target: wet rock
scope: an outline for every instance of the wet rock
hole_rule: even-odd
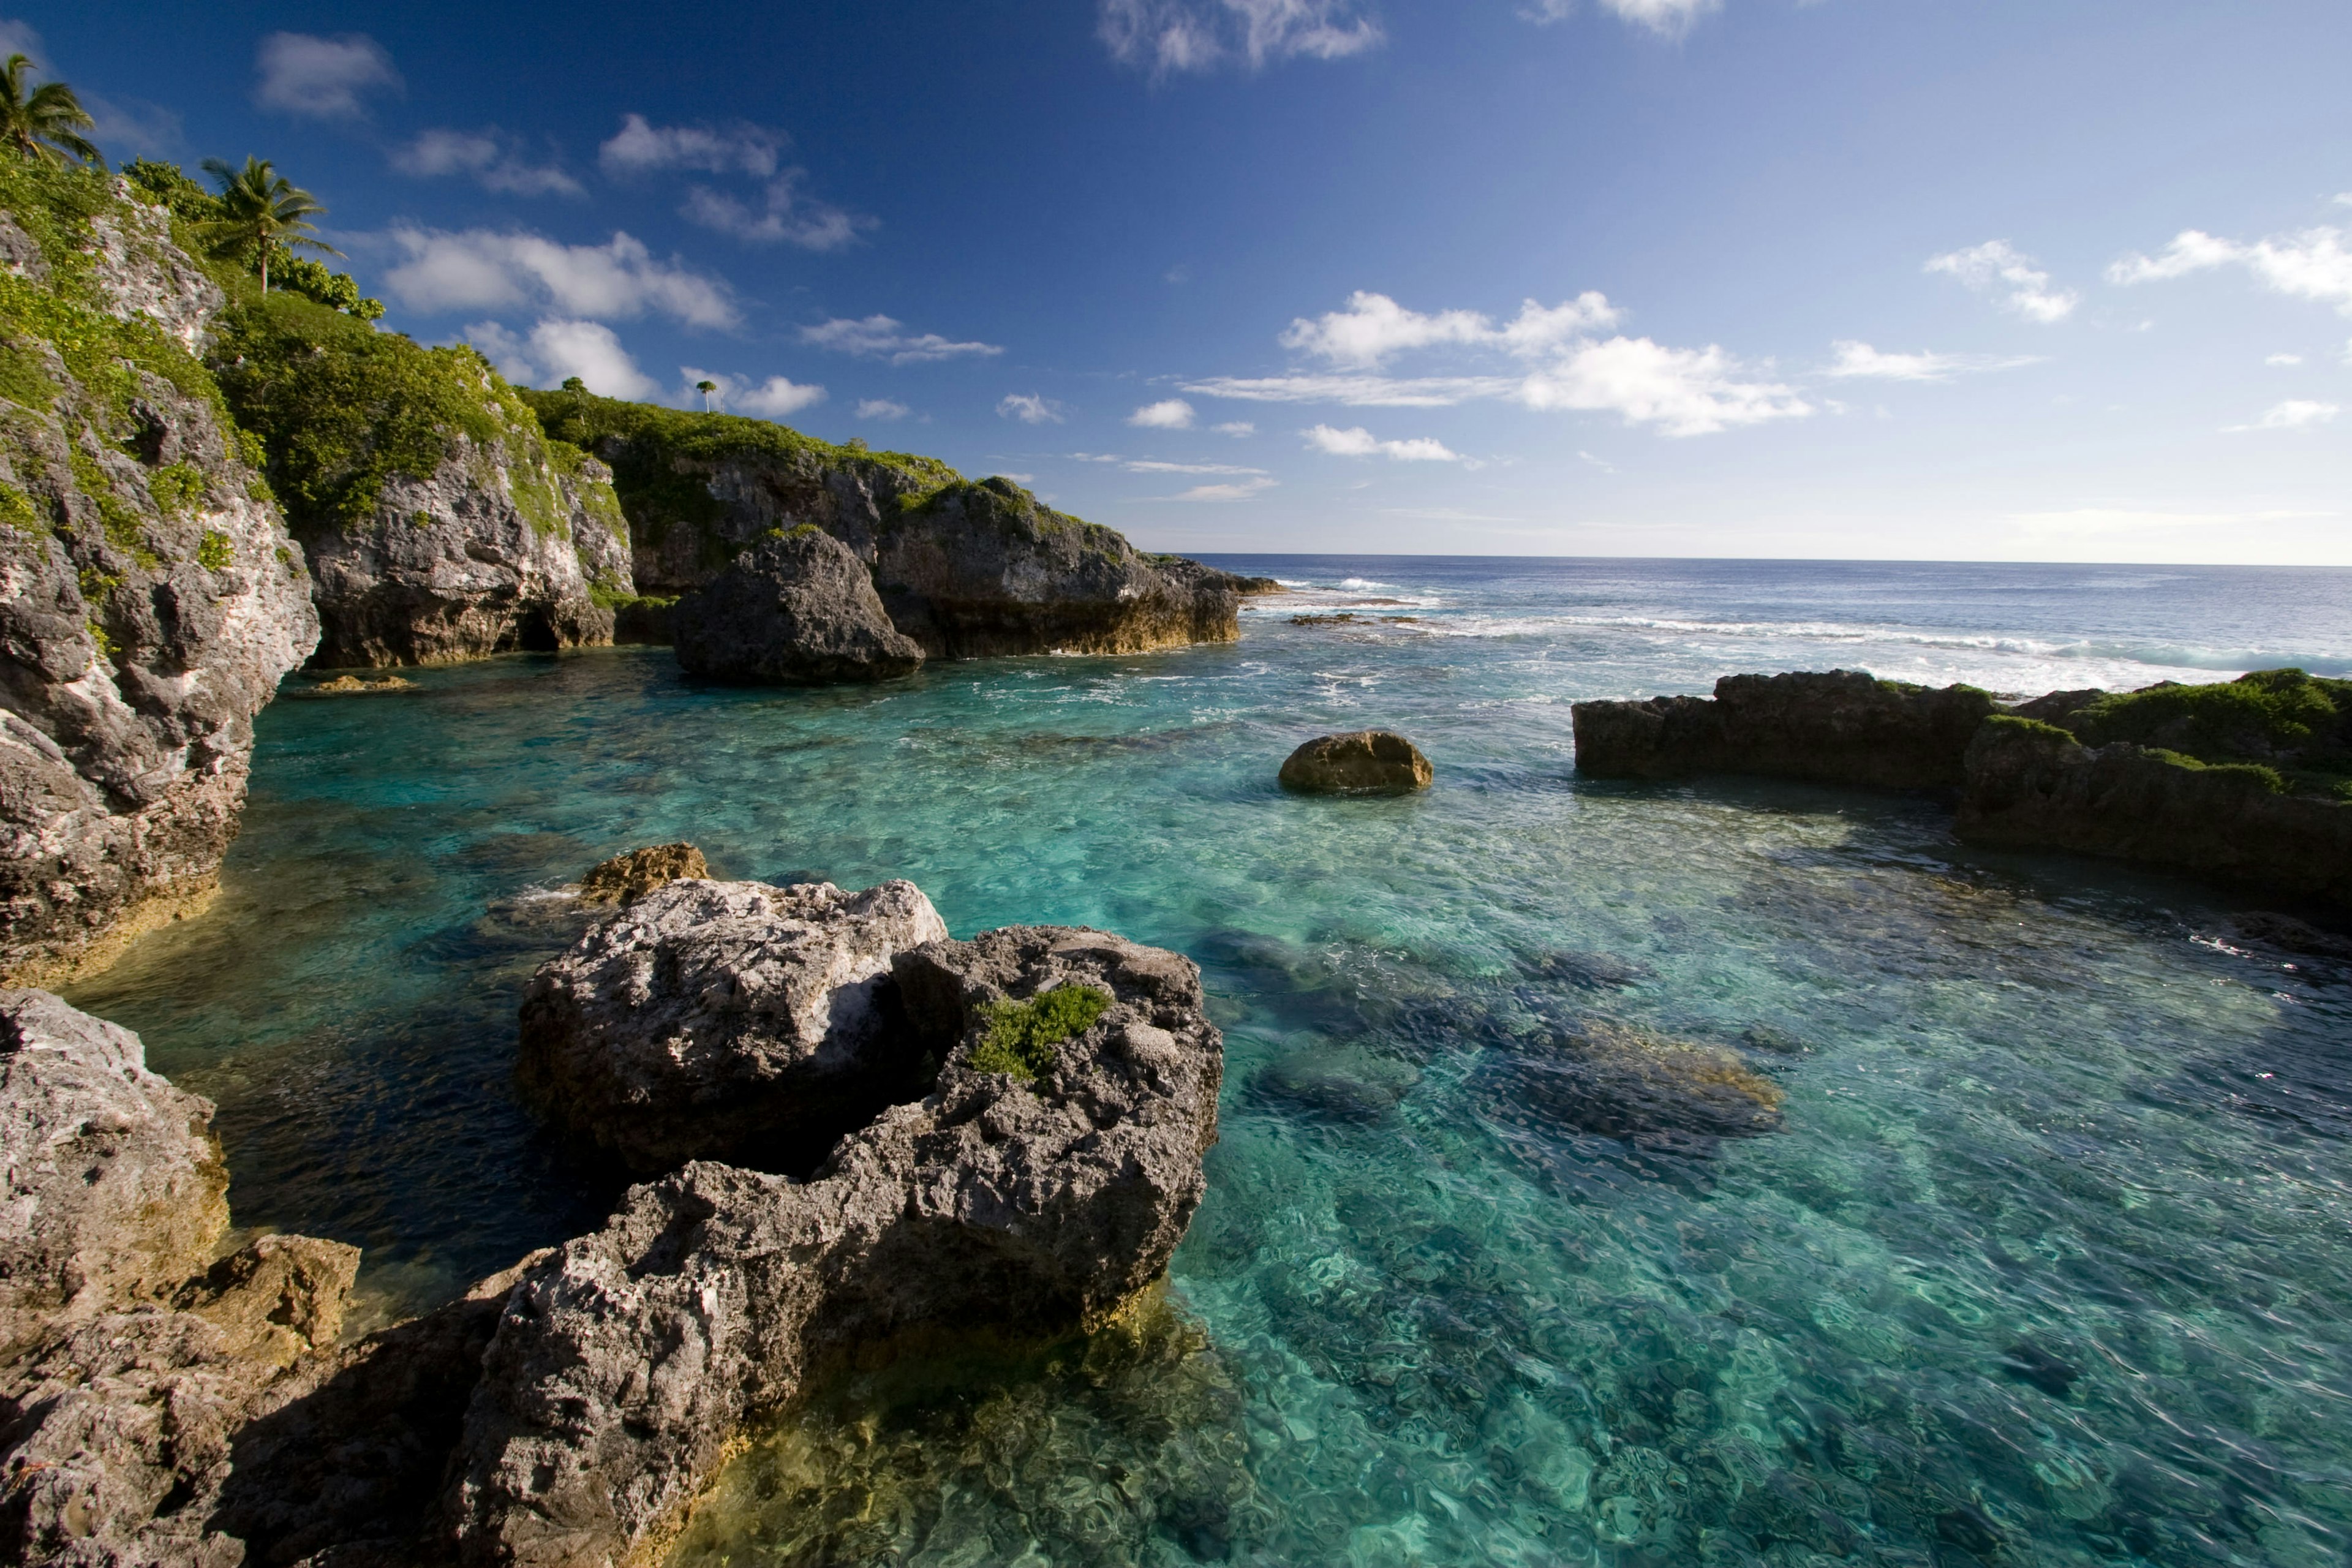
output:
[[[2274,911],[2249,911],[2233,917],[2232,923],[2242,936],[2282,950],[2308,956],[2352,960],[2352,938],[2321,929],[2297,918]]]
[[[451,1503],[460,1562],[539,1564],[616,1561],[673,1521],[751,1411],[786,1404],[815,1365],[863,1343],[929,1324],[1045,1336],[1103,1321],[1161,1272],[1204,1190],[1200,1159],[1214,1137],[1222,1042],[1202,1011],[1197,970],[1184,958],[1084,929],[1016,928],[902,952],[894,964],[912,1038],[946,1054],[935,1093],[919,1103],[895,1105],[845,1140],[807,1183],[700,1161],[631,1191],[604,1229],[574,1241],[516,1289],[490,1346],[462,1445]],[[1005,1005],[1071,985],[1097,989],[1111,1001],[1078,1035],[1055,1042],[1032,1079],[972,1068]]]
[[[716,679],[772,684],[818,684],[880,680],[911,674],[923,664],[924,648],[894,627],[864,563],[845,545],[812,525],[803,525],[746,551],[702,589],[681,599],[670,614],[677,657],[687,672]]]
[[[1304,793],[1358,795],[1410,793],[1430,787],[1434,771],[1428,759],[1407,739],[1391,731],[1370,730],[1319,737],[1297,747],[1284,763],[1277,778],[1284,788]]]
[[[338,695],[415,689],[415,682],[395,676],[371,682],[353,675],[346,674],[320,683],[310,689],[315,694]]]
[[[228,1221],[226,1172],[209,1126],[213,1106],[145,1069],[142,1042],[133,1033],[74,1009],[46,991],[0,991],[0,1155],[5,1163],[5,1206],[0,1209],[0,1348],[24,1345],[61,1318],[91,1315],[120,1303],[161,1298],[203,1269]]]
[[[680,879],[709,879],[710,873],[705,858],[696,846],[681,842],[637,849],[599,863],[581,880],[581,900],[593,903],[631,903],[656,889]]]
[[[2094,688],[2055,691],[2015,705],[2009,710],[2020,716],[2053,724],[2062,724],[2065,719],[2083,709],[2110,695],[2105,689]]]
[[[1714,698],[1659,697],[1641,701],[1590,701],[1572,706],[1577,769],[1592,777],[1658,778],[1714,773],[1759,774],[1833,784],[1903,788],[1953,786],[1963,782],[1965,752],[1979,725],[1999,709],[1990,694],[1964,685],[1937,689],[1878,679],[1863,671],[1726,676],[1717,682]]]
[[[640,1172],[652,1173],[705,1157],[779,1169],[807,1169],[840,1134],[909,1088],[920,1054],[897,1020],[893,957],[948,933],[929,901],[912,884],[897,880],[855,894],[824,883],[789,887],[691,879],[673,881],[640,897],[537,973],[522,1005],[519,1081],[559,1121]]]

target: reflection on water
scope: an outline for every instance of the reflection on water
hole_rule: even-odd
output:
[[[658,653],[623,651],[423,672],[416,692],[281,702],[263,715],[253,805],[215,912],[154,938],[74,1000],[143,1031],[155,1066],[220,1102],[237,1220],[358,1242],[375,1312],[412,1310],[600,1217],[612,1194],[538,1132],[508,1088],[521,984],[572,933],[566,905],[530,898],[619,848],[689,838],[727,875],[917,880],[959,933],[1019,920],[1097,924],[1199,959],[1229,1050],[1223,1142],[1165,1300],[1093,1342],[1013,1356],[925,1355],[845,1375],[754,1438],[677,1542],[682,1563],[2342,1563],[2352,1548],[2351,966],[2230,936],[2226,906],[2188,885],[2077,862],[1965,851],[1937,803],[1771,784],[1580,785],[1570,764],[1569,699],[1703,684],[1709,654],[1627,640],[1590,664],[1545,637],[1423,637],[1362,647],[1268,620],[1236,648],[950,667],[880,690],[746,693],[687,688]],[[1299,738],[1371,721],[1403,728],[1437,761],[1438,787],[1406,801],[1296,800],[1271,781]]]

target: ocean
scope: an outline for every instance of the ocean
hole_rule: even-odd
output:
[[[1245,608],[1240,642],[1154,654],[954,663],[879,689],[749,691],[688,685],[665,649],[593,650],[409,672],[415,690],[326,698],[299,675],[258,721],[251,803],[214,910],[152,937],[68,999],[142,1032],[153,1067],[218,1102],[236,1222],[362,1245],[361,1326],[415,1311],[601,1219],[614,1189],[543,1134],[511,1094],[515,1007],[529,974],[577,929],[552,890],[620,849],[689,838],[722,876],[917,881],[959,936],[1007,922],[1091,923],[1198,960],[1228,1054],[1209,1193],[1160,1296],[1091,1342],[848,1375],[755,1436],[671,1551],[677,1564],[2345,1563],[2352,1545],[2352,972],[2239,936],[2232,915],[2269,905],[2208,884],[2083,858],[1977,851],[1952,838],[1947,802],[1747,779],[1640,785],[1578,778],[1570,703],[1706,689],[1722,673],[1843,668],[2007,694],[2217,679],[2279,664],[2352,676],[2352,571],[1257,556],[1211,559],[1290,586]],[[1295,799],[1273,778],[1299,740],[1373,724],[1405,731],[1434,760],[1436,787],[1408,800]],[[1636,1069],[1664,1049],[1755,1113],[1729,1119]],[[1613,1079],[1562,1076],[1561,1042],[1636,1064]]]

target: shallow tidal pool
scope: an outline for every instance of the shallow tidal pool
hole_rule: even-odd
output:
[[[614,1192],[541,1133],[509,1089],[520,987],[572,929],[541,894],[619,849],[685,837],[724,876],[916,880],[959,935],[1010,921],[1097,924],[1194,957],[1226,1037],[1226,1087],[1208,1195],[1161,1291],[1093,1340],[852,1369],[753,1436],[673,1547],[677,1564],[2345,1563],[2352,1542],[2352,972],[2239,939],[2214,889],[2076,860],[1969,851],[1936,801],[1753,783],[1639,787],[1576,779],[1568,700],[1703,685],[1706,661],[1586,658],[1565,634],[1301,626],[1258,615],[1242,644],[1139,658],[1008,660],[937,668],[879,690],[739,691],[690,687],[652,649],[508,659],[418,674],[412,691],[315,698],[301,677],[261,719],[252,805],[216,910],[151,940],[71,1000],[142,1031],[154,1067],[219,1102],[237,1222],[361,1244],[363,1322],[411,1312],[600,1219]],[[1415,799],[1339,802],[1285,797],[1273,773],[1298,739],[1378,721],[1407,731],[1438,763],[1437,787]]]

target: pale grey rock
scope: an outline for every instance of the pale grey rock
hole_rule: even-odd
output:
[[[505,1308],[469,1412],[447,1505],[459,1562],[508,1564],[620,1563],[674,1521],[751,1412],[787,1403],[813,1369],[862,1343],[929,1324],[1045,1335],[1101,1321],[1160,1273],[1205,1190],[1201,1159],[1215,1136],[1222,1040],[1203,1013],[1197,969],[1182,957],[1084,929],[1013,928],[964,942],[935,942],[894,962],[912,1038],[945,1057],[935,1093],[893,1108],[845,1140],[809,1182],[700,1161],[630,1192],[604,1229],[575,1240],[522,1279]],[[971,1067],[995,1004],[1031,997],[1066,983],[1100,988],[1112,1005],[1030,1081]]]
[[[825,883],[787,887],[683,879],[646,893],[538,971],[521,1006],[519,1076],[526,1090],[560,1121],[640,1172],[657,1172],[699,1157],[777,1168],[807,1169],[841,1132],[872,1114],[906,1086],[919,1058],[896,1025],[892,962],[898,953],[948,935],[934,908],[911,882],[893,881],[853,894]]]
[[[226,296],[195,262],[173,243],[167,210],[144,204],[125,179],[114,181],[119,205],[92,217],[88,255],[91,281],[110,312],[122,319],[142,315],[154,322],[193,353],[202,348],[213,320],[226,304]]]
[[[687,595],[672,608],[671,622],[677,658],[688,672],[711,679],[751,683],[825,684],[884,679],[913,673],[925,660],[922,647],[895,628],[864,564],[845,544],[811,526],[760,542],[698,592]]]

